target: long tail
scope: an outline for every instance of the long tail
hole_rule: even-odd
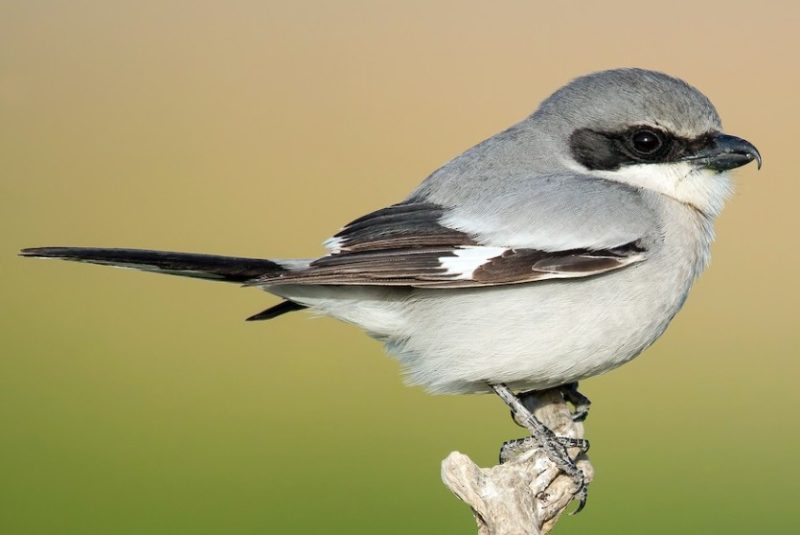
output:
[[[282,265],[270,260],[148,250],[107,248],[60,247],[25,248],[20,252],[20,256],[44,258],[52,258],[103,265],[203,279],[242,283],[265,274],[276,274],[287,271]]]
[[[266,275],[276,275],[289,270],[281,264],[272,260],[160,251],[134,249],[71,247],[42,247],[23,249],[19,255],[27,257],[50,258],[141,270],[151,272],[218,281],[242,283]],[[270,319],[283,313],[302,308],[302,306],[289,302],[280,304],[250,318],[251,320]]]

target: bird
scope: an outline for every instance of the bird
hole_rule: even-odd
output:
[[[305,259],[259,259],[118,248],[40,247],[21,250],[21,256],[62,259],[234,283],[259,288],[284,300],[247,319],[268,320],[303,308],[358,326],[380,342],[401,362],[408,382],[439,394],[497,393],[545,448],[552,460],[575,481],[579,510],[586,501],[586,485],[565,447],[577,445],[574,439],[555,436],[520,403],[526,393],[560,387],[584,410],[589,402],[575,389],[578,382],[614,369],[636,357],[660,337],[684,303],[693,284],[709,263],[715,220],[732,191],[731,170],[755,161],[760,169],[762,156],[752,143],[724,132],[714,104],[694,86],[664,73],[637,68],[617,68],[577,77],[547,97],[531,115],[471,148],[433,172],[403,200],[351,221],[325,242],[327,255]]]

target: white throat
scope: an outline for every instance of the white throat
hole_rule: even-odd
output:
[[[582,173],[588,173],[606,179],[657,192],[693,207],[711,217],[718,215],[732,191],[732,185],[728,174],[698,168],[686,162],[645,164],[628,165],[614,171],[587,170],[581,167]]]

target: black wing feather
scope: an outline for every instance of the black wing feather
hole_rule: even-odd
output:
[[[442,206],[424,202],[407,202],[385,208],[359,218],[343,228],[332,240],[333,253],[311,262],[307,268],[262,276],[247,284],[256,285],[306,284],[313,285],[365,285],[452,288],[491,286],[532,282],[543,279],[585,277],[621,268],[643,259],[643,250],[635,243],[624,244],[614,249],[602,250],[577,249],[553,252],[533,249],[486,247],[484,260],[470,273],[458,273],[448,268],[448,260],[458,256],[466,249],[480,257],[482,245],[468,234],[445,226],[440,222],[446,211]]]
[[[419,203],[409,202],[390,206],[363,216],[350,223],[334,236],[338,243],[338,252],[357,252],[373,250],[398,249],[441,246],[476,245],[474,239],[467,234],[445,226],[439,222],[445,213],[445,208],[432,203]]]

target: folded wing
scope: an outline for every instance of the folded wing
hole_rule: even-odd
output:
[[[376,211],[350,223],[327,243],[332,253],[312,262],[304,269],[268,274],[252,281],[247,284],[270,286],[289,284],[402,286],[436,288],[464,288],[526,283],[549,279],[589,277],[622,268],[645,259],[645,252],[637,240],[599,249],[577,246],[555,251],[480,243],[474,235],[445,225],[447,210],[436,204],[425,202],[406,202]]]

